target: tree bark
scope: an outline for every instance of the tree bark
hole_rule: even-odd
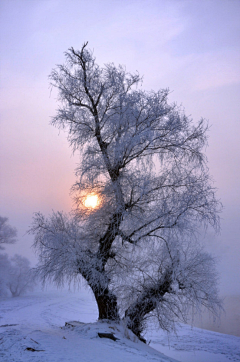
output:
[[[118,311],[117,302],[117,297],[113,294],[107,289],[104,290],[99,293],[99,291],[95,292],[94,293],[98,307],[99,315],[99,320],[106,319],[115,321],[119,321],[120,319]]]

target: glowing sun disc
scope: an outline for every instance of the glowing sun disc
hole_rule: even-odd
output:
[[[96,195],[88,195],[86,198],[84,203],[85,207],[90,208],[95,208],[97,206],[98,202],[98,196]]]

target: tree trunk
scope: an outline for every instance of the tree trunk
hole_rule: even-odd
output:
[[[152,286],[146,287],[136,300],[125,312],[125,317],[127,320],[127,325],[129,329],[131,329],[134,334],[141,340],[146,343],[146,341],[141,335],[141,334],[145,328],[144,322],[145,316],[151,312],[155,309],[157,305],[157,301],[161,300],[166,293],[170,291],[173,269],[169,268],[162,277],[159,282]]]
[[[153,310],[154,310],[156,306],[156,302],[152,301],[146,294],[143,298],[138,301],[131,306],[129,308],[125,313],[125,317],[127,320],[127,326],[139,339],[145,343],[146,343],[146,341],[142,336],[141,334],[145,328],[144,321],[144,317]]]
[[[95,292],[94,293],[98,307],[99,315],[99,320],[106,319],[110,320],[119,321],[120,319],[118,311],[117,303],[117,299],[115,295],[114,295],[107,289],[99,293],[99,291]]]

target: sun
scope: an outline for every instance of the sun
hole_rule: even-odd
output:
[[[85,207],[90,208],[95,208],[98,204],[99,203],[98,196],[95,194],[91,194],[87,196],[84,202]]]

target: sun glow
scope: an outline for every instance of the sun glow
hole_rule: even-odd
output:
[[[95,208],[98,204],[99,203],[98,196],[95,194],[91,194],[87,196],[84,202],[85,207],[90,208]]]

